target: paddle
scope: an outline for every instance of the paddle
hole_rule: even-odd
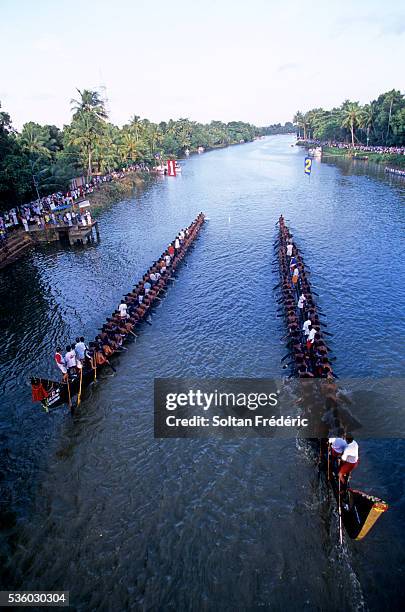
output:
[[[340,545],[344,544],[343,543],[342,519],[341,500],[341,482],[339,476],[338,477],[338,504],[339,524],[339,533]]]

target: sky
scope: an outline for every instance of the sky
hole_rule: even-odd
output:
[[[305,111],[315,107],[332,108],[348,98],[364,103],[393,88],[405,91],[405,5],[399,0],[243,0],[51,0],[0,0],[0,101],[3,109],[10,114],[14,125],[19,130],[27,120],[61,126],[71,121],[70,99],[77,97],[76,89],[104,87],[111,121],[121,126],[135,114],[156,122],[183,117],[202,122],[242,120],[261,125],[290,121],[297,110]]]

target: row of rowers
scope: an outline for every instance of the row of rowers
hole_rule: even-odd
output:
[[[284,225],[282,232],[284,240],[280,240],[279,250],[280,267],[282,277],[281,281],[282,301],[288,328],[289,346],[293,359],[292,363],[295,367],[297,376],[307,378],[315,377],[330,378],[335,377],[328,358],[328,350],[320,331],[321,324],[315,303],[313,299],[309,282],[306,276],[302,258],[300,257],[288,231]],[[299,276],[293,274],[300,266]],[[294,278],[298,279],[292,285],[291,282]]]
[[[68,372],[70,376],[77,375],[77,369],[89,367],[93,368],[108,363],[108,357],[115,353],[123,350],[123,341],[131,335],[136,336],[134,330],[135,326],[145,320],[156,300],[160,300],[160,295],[164,292],[176,269],[183,259],[188,248],[193,241],[204,219],[201,212],[194,222],[186,230],[181,230],[176,238],[158,260],[154,262],[147,272],[131,292],[126,295],[112,316],[108,318],[101,329],[101,333],[97,335],[94,342],[90,342],[88,348],[84,342],[84,338],[76,338],[76,344],[67,347],[65,356],[63,358],[60,347],[56,348],[55,361],[65,379]]]

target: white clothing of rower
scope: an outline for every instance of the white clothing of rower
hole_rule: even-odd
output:
[[[338,437],[334,438],[335,437],[331,437],[330,439],[329,437],[329,444],[330,442],[332,448],[335,452],[336,453],[340,455],[344,452],[348,445],[346,441],[342,438]]]
[[[359,450],[357,442],[354,440],[348,444],[346,442],[346,446],[344,449],[341,459],[346,462],[354,464],[358,462],[359,454]]]
[[[304,323],[302,328],[305,336],[308,336],[310,332],[309,331],[310,326],[311,328],[312,323],[310,319],[307,319]]]
[[[307,341],[311,342],[312,345],[315,339],[316,331],[313,327],[309,332],[308,336]]]
[[[123,301],[122,301],[118,308],[120,315],[121,319],[125,319],[128,317],[127,308],[128,308],[127,304]]]
[[[170,255],[165,255],[165,258],[166,266],[169,267],[171,263],[171,259]]]
[[[76,367],[76,357],[75,350],[71,348],[65,355],[65,359],[66,367],[69,369],[75,367]]]
[[[306,300],[306,298],[304,294],[301,294],[298,301],[298,308],[302,310],[304,308],[304,304]]]
[[[81,340],[75,344],[74,348],[76,356],[76,359],[80,361],[81,362],[83,362],[87,348],[85,343],[83,343],[85,342]]]
[[[59,368],[64,376],[67,372],[66,362],[64,358],[61,353],[61,349],[57,349],[55,355],[55,361],[58,368]]]
[[[179,238],[176,238],[174,246],[176,250],[179,250],[180,248],[180,243]]]
[[[292,255],[293,250],[293,246],[292,244],[288,244],[287,247],[286,252],[288,257],[291,257]]]

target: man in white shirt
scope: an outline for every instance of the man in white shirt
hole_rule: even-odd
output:
[[[312,324],[311,319],[308,318],[304,323],[302,328],[305,336],[308,336],[309,334],[309,328],[310,328]]]
[[[346,483],[348,478],[351,471],[357,467],[359,460],[359,450],[358,445],[351,435],[347,435],[346,438],[347,445],[344,450],[341,457],[341,463],[339,471],[339,479],[343,485]]]
[[[74,347],[76,358],[76,363],[78,367],[82,366],[85,358],[85,353],[87,348],[84,341],[84,337],[79,337],[81,338],[76,338],[76,343]]]
[[[316,329],[312,328],[309,331],[308,337],[307,340],[307,344],[308,342],[312,345],[314,342],[315,337],[316,333]]]
[[[128,317],[127,310],[127,304],[123,301],[122,301],[118,308],[121,319],[125,319]]]
[[[292,244],[288,244],[287,247],[286,252],[288,257],[292,257],[293,247],[293,245]]]
[[[300,308],[301,312],[304,307],[304,303],[305,305],[306,298],[304,294],[301,294],[300,298],[299,296],[298,305],[297,303],[299,310]]]
[[[76,368],[76,356],[75,352],[74,347],[68,345],[66,348],[65,358],[64,356],[66,366],[68,370],[69,371],[74,370],[75,372]]]

